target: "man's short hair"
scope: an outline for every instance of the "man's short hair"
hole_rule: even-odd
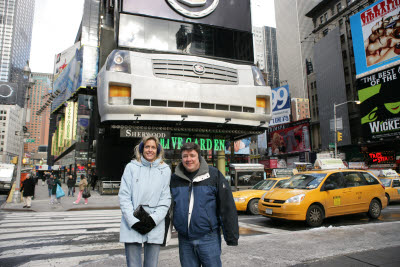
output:
[[[181,148],[181,156],[184,151],[186,151],[195,150],[198,154],[199,158],[200,156],[200,147],[197,143],[191,142],[189,142],[184,144],[183,145]]]

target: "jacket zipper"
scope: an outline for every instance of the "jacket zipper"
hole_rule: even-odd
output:
[[[189,216],[191,219],[190,206],[191,200],[191,196],[193,188],[193,179],[190,183],[188,191],[189,191],[188,206],[188,213],[187,211],[188,217],[188,230],[187,232],[189,238],[189,231],[190,227],[189,220]]]

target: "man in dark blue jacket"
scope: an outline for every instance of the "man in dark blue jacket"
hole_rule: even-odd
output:
[[[174,226],[178,233],[180,261],[183,267],[202,266],[222,266],[220,257],[221,253],[221,241],[220,228],[222,227],[224,238],[228,246],[237,246],[239,235],[238,219],[236,210],[230,187],[227,181],[220,171],[214,167],[208,166],[206,161],[200,155],[200,148],[198,144],[194,143],[185,143],[181,149],[182,162],[177,166],[175,172],[172,176],[170,186],[173,199],[173,210],[174,214],[173,219]]]

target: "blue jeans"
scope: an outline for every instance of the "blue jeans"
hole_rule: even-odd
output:
[[[68,187],[68,196],[72,195],[73,197],[74,195],[74,187]]]
[[[142,267],[142,259],[141,255],[142,249],[142,244],[140,243],[125,243],[125,249],[127,264],[128,267]],[[158,263],[158,258],[160,250],[161,245],[157,244],[154,244],[144,243],[144,267],[157,267]]]
[[[52,193],[52,188],[48,188],[49,197],[51,197]]]
[[[182,267],[221,267],[222,265],[220,257],[221,253],[221,235],[215,231],[211,233],[207,234],[201,238],[196,240],[189,240],[184,237],[180,235],[178,236],[179,244],[179,250],[180,262]]]

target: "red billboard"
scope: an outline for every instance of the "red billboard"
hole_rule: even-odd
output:
[[[271,127],[268,130],[269,140],[268,144],[271,149],[272,155],[287,154],[307,151],[311,150],[309,130],[309,119],[290,123],[289,123]]]

